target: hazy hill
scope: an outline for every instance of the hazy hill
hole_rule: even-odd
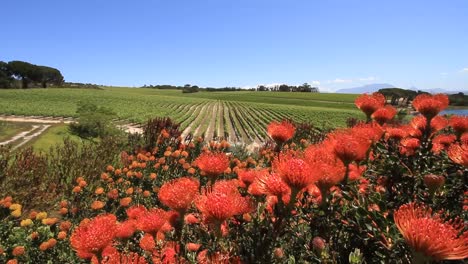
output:
[[[355,94],[368,93],[372,93],[384,88],[395,88],[395,86],[385,83],[381,83],[383,84],[371,84],[357,87],[341,89],[337,90],[336,93],[348,93]]]

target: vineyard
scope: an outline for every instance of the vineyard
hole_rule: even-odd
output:
[[[132,122],[142,123],[151,118],[158,117],[169,117],[179,123],[184,137],[190,133],[195,136],[204,136],[208,138],[224,138],[231,142],[256,143],[264,142],[267,136],[263,128],[273,120],[291,119],[297,122],[310,122],[317,126],[326,128],[344,126],[346,120],[350,117],[365,117],[355,109],[353,103],[355,95],[260,92],[203,92],[192,94],[184,94],[179,91],[170,90],[116,88],[107,88],[103,90],[85,89],[58,89],[4,90],[0,91],[0,114],[13,115],[60,117],[77,117],[76,111],[78,102],[87,102],[107,107],[114,111],[120,119]]]

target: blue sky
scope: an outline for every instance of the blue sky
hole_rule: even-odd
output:
[[[152,0],[129,1],[125,0],[101,1],[91,0],[70,1],[58,0],[2,0],[2,19],[4,23],[0,45],[0,61],[23,60],[36,64],[53,66],[61,70],[67,81],[114,85],[135,86],[146,84],[196,84],[202,86],[235,86],[242,87],[276,83],[300,84],[306,82],[319,86],[323,91],[358,86],[371,83],[388,83],[403,87],[415,86],[421,89],[439,88],[468,91],[468,0],[437,1],[379,0],[360,1],[356,0],[171,0],[166,1]]]

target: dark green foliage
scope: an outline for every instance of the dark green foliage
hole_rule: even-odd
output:
[[[7,88],[14,87],[14,81],[17,80],[21,81],[22,85],[21,84],[22,88],[28,88],[32,84],[40,84],[42,88],[46,88],[49,83],[56,86],[61,86],[64,80],[62,75],[59,70],[51,67],[35,65],[27,62],[21,61],[11,61],[7,63],[0,61],[0,88]]]
[[[77,113],[79,117],[77,122],[70,124],[70,129],[71,133],[85,139],[104,138],[110,136],[115,136],[120,132],[111,121],[117,117],[115,113],[107,107],[101,106],[99,107],[91,103],[80,102],[78,106]]]

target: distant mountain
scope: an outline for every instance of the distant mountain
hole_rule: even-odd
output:
[[[396,87],[390,84],[382,83],[384,84],[371,84],[357,87],[351,88],[340,89],[335,92],[338,93],[349,93],[353,94],[372,93],[378,91],[379,89],[388,88],[394,88]]]

